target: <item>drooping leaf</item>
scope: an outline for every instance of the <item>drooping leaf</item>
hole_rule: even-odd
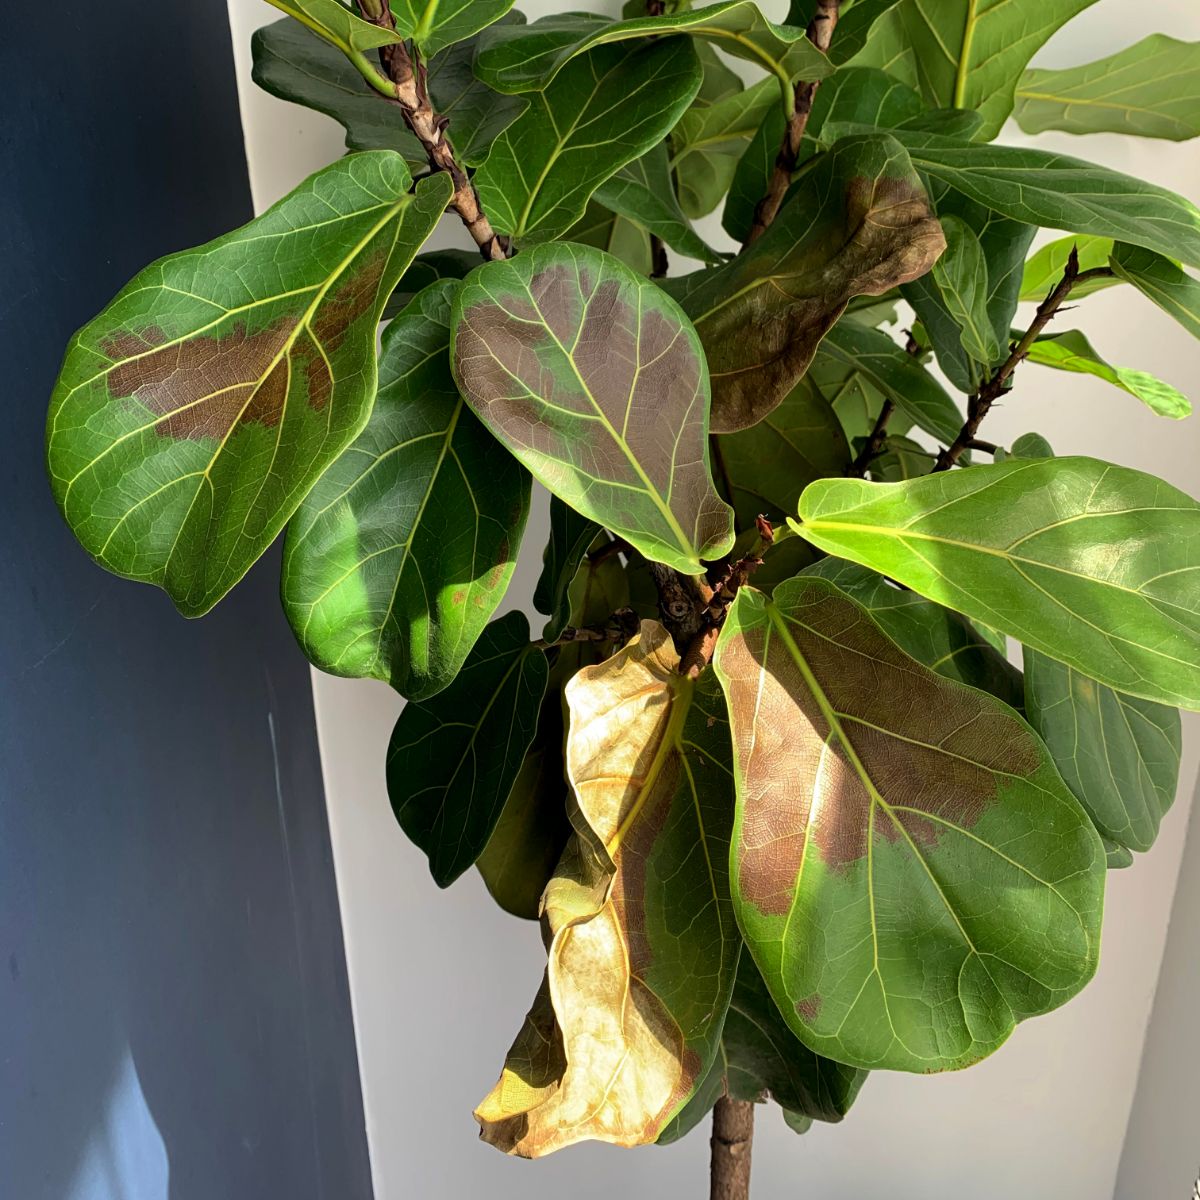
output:
[[[1190,401],[1174,387],[1145,372],[1111,365],[1100,356],[1081,331],[1070,330],[1037,338],[1030,350],[1028,361],[1060,370],[1091,375],[1110,383],[1138,399],[1158,415],[1178,419],[1190,416],[1192,409]]]
[[[807,369],[818,344],[854,296],[880,294],[927,271],[945,243],[919,181],[900,146],[888,135],[844,138],[806,173],[766,233],[725,266],[684,278],[674,288],[703,341],[713,380],[712,429],[724,433],[751,426],[777,406]]]
[[[825,551],[866,565],[923,595],[997,629],[1111,687],[1143,699],[1200,709],[1200,504],[1163,481],[1131,469],[1086,458],[1010,460],[893,484],[868,484],[853,480],[818,480],[801,494],[799,533]]]
[[[548,489],[584,515],[625,538],[643,554],[690,574],[700,573],[700,560],[721,557],[733,542],[732,514],[715,492],[708,469],[708,383],[704,357],[696,334],[678,306],[654,285],[606,254],[572,244],[537,246],[508,261],[485,265],[466,280],[455,304],[452,360],[460,388],[478,415]]]
[[[1077,134],[1108,132],[1181,141],[1200,136],[1200,42],[1189,43],[1161,34],[1153,34],[1134,45],[1098,61],[1062,70],[1033,69],[1022,74],[1016,93],[1015,118],[1025,132],[1035,134],[1055,129]]]
[[[196,617],[211,608],[239,579],[274,539],[316,480],[363,429],[374,397],[376,326],[387,295],[443,212],[452,187],[447,176],[429,178],[410,195],[411,178],[402,158],[388,150],[346,157],[319,172],[253,222],[202,247],[170,256],[144,269],[100,314],[72,338],[52,400],[48,426],[48,463],[57,502],[85,549],[109,571],[164,587],[183,614]]]
[[[523,243],[557,238],[583,216],[590,196],[617,171],[661,142],[693,99],[702,79],[699,61],[687,39],[666,39],[656,42],[600,46],[567,66],[544,90],[530,96],[528,109],[498,137],[474,181],[482,204],[496,229]]]
[[[728,727],[719,690],[709,675],[692,684],[677,673],[678,657],[662,626],[645,621],[637,638],[608,661],[580,672],[566,687],[571,714],[566,756],[576,807],[572,820],[577,831],[544,895],[545,917],[552,933],[547,979],[508,1056],[500,1080],[476,1111],[484,1139],[508,1152],[534,1158],[587,1138],[627,1145],[652,1142],[692,1093],[715,1057],[736,970],[740,942],[729,901],[726,871],[731,803]]]
[[[457,281],[441,281],[422,292],[384,331],[378,394],[365,431],[319,480],[288,525],[281,595],[292,628],[310,660],[331,674],[380,678],[411,699],[427,698],[452,681],[507,590],[529,508],[530,477],[469,411],[454,385],[449,360],[449,316]]]
[[[1175,800],[1182,744],[1179,710],[1119,693],[1032,649],[1024,649],[1026,711],[1031,725],[1043,738],[1062,777],[1107,840],[1136,851],[1147,851],[1155,841],[1161,820]]]
[[[481,30],[501,20],[513,6],[513,0],[392,0],[391,11],[399,24],[412,31],[410,35],[424,57],[428,58],[447,47],[470,38]]]
[[[1171,259],[1143,248],[1118,243],[1112,250],[1111,265],[1118,278],[1132,284],[1195,337],[1200,338],[1200,283],[1185,272]]]
[[[993,697],[936,675],[900,650],[861,607],[827,581],[803,576],[779,586],[771,602],[751,588],[740,591],[720,636],[715,663],[730,706],[737,790],[730,882],[742,932],[784,1019],[812,1050],[857,1066],[923,1071],[963,1068],[997,1049],[1020,1020],[1049,1011],[1075,994],[1091,977],[1097,962],[1105,860],[1096,830],[1057,774],[1041,742],[1011,709]]]
[[[1023,147],[964,144],[948,138],[898,129],[892,134],[902,142],[917,170],[1011,219],[1026,224],[1112,238],[1156,250],[1192,265],[1200,265],[1200,212],[1190,201],[1155,185],[1076,158]]]
[[[582,516],[556,496],[552,496],[550,503],[550,536],[544,551],[542,572],[538,579],[533,598],[535,608],[549,618],[542,635],[548,642],[557,639],[571,619],[569,588],[600,528],[596,523]]]
[[[432,877],[441,888],[449,885],[474,863],[488,843],[534,736],[549,673],[544,653],[530,643],[528,622],[522,613],[511,612],[487,625],[453,684],[428,700],[409,702],[400,713],[387,752],[387,783],[393,809],[407,836],[428,855]]]
[[[1039,303],[1047,297],[1062,279],[1072,248],[1077,250],[1080,272],[1108,266],[1114,246],[1113,238],[1084,235],[1074,235],[1049,242],[1040,248],[1025,264],[1019,297],[1021,301]],[[1072,286],[1071,297],[1073,301],[1120,283],[1120,279],[1095,275]]]
[[[483,34],[475,69],[480,78],[499,91],[520,92],[545,88],[573,58],[600,44],[680,33],[711,42],[729,55],[746,60],[775,75],[790,96],[790,82],[800,76],[807,80],[821,79],[833,72],[833,63],[809,41],[803,28],[777,25],[765,19],[753,0],[729,0],[670,15],[644,17],[614,22],[593,14],[566,14],[545,17],[519,30],[512,27],[494,27]]]
[[[1021,675],[981,632],[961,615],[892,584],[876,572],[841,558],[827,557],[807,569],[805,575],[827,579],[865,608],[888,636],[909,655],[941,676],[990,692],[1017,710],[1023,706],[1023,686]]]
[[[394,30],[367,21],[338,0],[267,0],[272,5],[295,19],[349,56],[362,56],[364,52],[383,46],[400,43],[412,32],[402,15],[396,20]]]
[[[868,1072],[833,1061],[809,1050],[785,1023],[749,953],[741,953],[735,986],[722,1034],[720,1053],[690,1102],[677,1115],[658,1138],[658,1145],[668,1144],[685,1135],[703,1119],[722,1095],[750,1102],[761,1102],[768,1095],[790,1118],[808,1121],[839,1122],[847,1114],[865,1080]]]

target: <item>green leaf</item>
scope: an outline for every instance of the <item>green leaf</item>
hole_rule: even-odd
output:
[[[1059,777],[1041,742],[1011,709],[992,696],[935,675],[895,646],[865,610],[826,580],[804,577],[779,585],[771,602],[752,588],[741,589],[722,630],[714,663],[730,706],[737,797],[730,873],[734,903],[745,939],[785,1021],[810,1049],[851,1065],[927,1072],[968,1066],[997,1049],[1019,1021],[1057,1008],[1084,986],[1097,966],[1105,863],[1103,848],[1092,824]]]
[[[460,280],[481,263],[481,257],[477,250],[442,249],[427,251],[417,255],[403,275],[385,306],[384,317],[390,319],[396,316],[425,288],[441,280]]]
[[[411,31],[411,38],[426,58],[451,45],[470,38],[484,28],[501,20],[513,6],[513,0],[393,0],[391,10],[398,23]]]
[[[474,180],[482,204],[496,229],[525,243],[558,237],[583,216],[591,194],[623,166],[645,153],[664,138],[693,99],[702,79],[699,61],[686,38],[600,47],[571,64],[541,91],[530,97],[529,109],[498,138]]]
[[[1025,458],[1047,458],[1054,457],[1054,452],[1045,436],[1032,432],[1019,436],[1011,445],[1010,452],[1014,457]]]
[[[1058,239],[1042,246],[1025,264],[1019,297],[1021,301],[1039,303],[1047,297],[1062,279],[1072,248],[1077,249],[1080,272],[1108,266],[1114,246],[1113,238],[1080,235]],[[1073,301],[1120,283],[1118,278],[1098,276],[1081,281],[1072,287],[1071,297]]]
[[[981,205],[1021,223],[1117,239],[1160,251],[1193,265],[1200,265],[1200,211],[1189,201],[1165,189],[1076,158],[1026,148],[992,145],[965,145],[946,138],[899,129],[893,134],[902,142],[917,170],[964,194]]]
[[[1107,840],[1136,851],[1147,851],[1154,843],[1161,820],[1175,800],[1181,753],[1181,727],[1179,710],[1121,694],[1034,650],[1025,648],[1025,705],[1030,723],[1045,742],[1062,777]]]
[[[661,238],[666,245],[679,253],[706,263],[722,262],[723,256],[705,243],[693,230],[679,203],[672,180],[666,144],[658,143],[645,154],[624,166],[597,190],[595,199],[606,208],[634,222],[647,231]]]
[[[355,442],[322,476],[288,525],[281,594],[287,616],[306,655],[319,667],[337,675],[380,678],[411,699],[430,697],[452,681],[507,590],[529,508],[530,478],[469,411],[454,385],[449,362],[449,313],[457,281],[443,281],[422,292],[384,331],[378,394],[367,427]]]
[[[1173,318],[1194,337],[1200,338],[1200,283],[1187,274],[1171,259],[1139,247],[1117,244],[1112,250],[1111,265],[1118,278],[1129,282]]]
[[[652,274],[654,266],[650,235],[644,227],[604,207],[594,200],[588,206],[582,219],[569,229],[562,240],[593,247],[612,255],[641,275],[648,276]]]
[[[991,323],[987,307],[989,296],[988,266],[979,239],[971,228],[958,218],[946,215],[941,222],[947,241],[947,250],[934,265],[931,275],[945,309],[959,329],[961,345],[974,362],[985,368],[998,362],[1001,356],[1001,346]]]
[[[820,347],[806,376],[829,401],[851,447],[869,437],[886,398],[865,378],[852,361],[834,357]],[[887,427],[890,434],[909,432],[913,423],[903,411],[896,409]]]
[[[549,673],[544,653],[530,644],[528,621],[522,614],[512,611],[486,627],[453,684],[428,700],[409,702],[399,715],[387,753],[387,783],[393,809],[407,836],[428,855],[432,877],[441,888],[449,885],[474,863],[488,843],[534,736]]]
[[[742,953],[717,1058],[692,1098],[657,1139],[660,1146],[677,1140],[697,1125],[723,1094],[737,1100],[760,1102],[768,1094],[792,1120],[840,1122],[852,1106],[868,1072],[833,1061],[809,1050],[786,1025],[749,953]]]
[[[582,514],[623,537],[647,557],[693,575],[701,572],[701,560],[720,558],[733,544],[732,513],[716,494],[709,474],[707,437],[708,383],[703,351],[688,320],[669,296],[610,256],[584,247],[563,243],[536,247],[508,261],[484,265],[466,280],[455,304],[453,344],[454,371],[464,395],[483,421],[549,490]]]
[[[536,585],[533,601],[536,610],[550,617],[542,636],[548,641],[556,640],[571,621],[570,587],[591,545],[601,531],[596,523],[582,516],[556,496],[552,496],[550,504],[550,534],[543,556],[543,568]]]
[[[1107,860],[1107,866],[1109,870],[1127,868],[1133,864],[1133,852],[1126,847],[1121,846],[1106,839],[1102,839],[1105,848]]]
[[[1022,676],[980,631],[961,615],[892,584],[876,572],[841,558],[827,557],[806,570],[805,575],[827,579],[865,608],[888,636],[909,655],[939,675],[991,693],[1017,710],[1024,706]]]
[[[889,482],[915,478],[930,473],[936,461],[937,455],[910,438],[889,433],[886,439],[884,452],[868,466],[871,479]]]
[[[1190,401],[1172,386],[1144,372],[1110,365],[1097,353],[1083,333],[1073,330],[1037,338],[1030,350],[1028,361],[1068,372],[1092,375],[1117,387],[1138,399],[1158,415],[1178,419],[1190,416],[1192,409]]]
[[[364,52],[383,46],[401,43],[410,35],[411,29],[401,16],[396,22],[396,29],[388,29],[365,20],[338,0],[266,0],[272,5],[295,19],[349,56],[362,56]]]
[[[1139,697],[1188,708],[1200,708],[1200,504],[1163,481],[1136,471],[1086,458],[1014,460],[894,484],[868,484],[853,480],[818,480],[801,494],[799,533],[821,549],[866,565],[923,595],[993,627],[1111,687]]]
[[[876,296],[924,273],[942,250],[945,241],[919,181],[901,147],[888,135],[845,138],[806,172],[766,233],[725,266],[686,277],[672,287],[703,340],[713,380],[713,429],[726,433],[754,424],[778,405],[807,369],[819,343],[855,296]]]
[[[376,326],[387,295],[443,212],[452,188],[447,176],[430,177],[409,195],[410,174],[399,154],[380,150],[346,158],[319,172],[253,222],[202,247],[172,255],[146,268],[72,339],[52,399],[47,433],[49,470],[58,504],[87,552],[115,574],[163,586],[183,614],[196,617],[209,610],[241,577],[274,539],[316,480],[364,428],[374,398]]]
[[[1200,42],[1187,43],[1162,34],[1153,34],[1134,45],[1098,61],[1064,70],[1035,69],[1024,72],[1017,87],[1015,118],[1025,132],[1035,134],[1055,129],[1077,134],[1108,132],[1181,141],[1200,136]]]
[[[728,0],[672,15],[644,17],[616,22],[591,14],[567,14],[546,17],[519,30],[512,27],[495,27],[483,35],[475,69],[479,77],[499,91],[520,92],[545,88],[572,58],[600,44],[678,33],[708,41],[732,56],[749,61],[775,75],[790,97],[790,82],[799,77],[812,81],[833,74],[833,63],[808,40],[804,29],[774,24],[764,18],[753,0]]]

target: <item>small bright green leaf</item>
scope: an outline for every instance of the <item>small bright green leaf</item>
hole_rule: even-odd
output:
[[[601,46],[572,63],[540,92],[529,97],[529,108],[497,140],[474,180],[482,204],[497,230],[524,242],[549,240],[560,235],[583,216],[592,193],[621,168],[661,142],[691,102],[701,83],[701,67],[687,39],[667,39],[656,42]]]
[[[1200,283],[1185,272],[1171,259],[1139,247],[1117,244],[1112,251],[1111,265],[1118,277],[1132,284],[1195,337],[1200,338]]]
[[[1108,132],[1181,141],[1200,136],[1200,42],[1187,43],[1162,34],[1154,34],[1100,61],[1062,70],[1035,69],[1024,72],[1017,87],[1015,116],[1023,131],[1034,134],[1056,129],[1077,134]]]
[[[801,494],[799,533],[825,551],[866,565],[923,595],[993,627],[1116,689],[1148,700],[1200,709],[1200,504],[1163,481],[1140,472],[1086,458],[1019,460],[941,473],[897,484],[868,484],[854,480],[818,480]]]
[[[410,699],[428,698],[452,681],[507,590],[529,509],[530,477],[468,410],[452,380],[449,357],[449,313],[458,282],[445,280],[424,291],[384,330],[377,398],[365,431],[319,480],[288,526],[281,595],[289,621],[309,660],[332,674],[383,679]]]
[[[494,27],[483,34],[475,68],[480,78],[499,91],[520,92],[545,88],[573,57],[602,44],[682,32],[710,42],[732,56],[747,60],[774,74],[790,95],[790,82],[796,78],[821,79],[833,72],[833,64],[809,41],[803,28],[776,25],[765,19],[753,0],[729,0],[672,15],[652,16],[614,22],[592,14],[551,15],[524,27]]]
[[[1084,807],[1105,839],[1139,852],[1152,847],[1162,819],[1175,800],[1181,753],[1181,727],[1179,710],[1119,693],[1032,649],[1025,648],[1025,705],[1029,721],[1045,742],[1062,777]]]
[[[582,516],[556,496],[552,496],[550,504],[550,536],[544,551],[542,572],[538,579],[533,598],[535,608],[549,618],[542,636],[549,641],[556,640],[571,620],[569,588],[592,543],[601,531],[596,523]]]
[[[837,1063],[808,1049],[785,1023],[749,953],[741,953],[735,985],[722,1035],[720,1052],[693,1097],[658,1138],[659,1146],[678,1140],[698,1124],[723,1094],[740,1101],[761,1102],[767,1095],[782,1107],[791,1125],[793,1120],[839,1122],[847,1114],[867,1076],[867,1071]]]
[[[726,265],[681,279],[673,290],[697,326],[713,377],[713,429],[724,433],[751,426],[777,406],[806,371],[819,343],[855,296],[877,296],[927,271],[944,246],[944,239],[919,180],[901,147],[888,135],[845,138],[804,174],[768,231]]]
[[[1054,457],[1053,449],[1045,437],[1035,432],[1022,434],[1014,440],[1010,448],[1010,452],[1014,457],[1023,458],[1047,458]]]
[[[1055,1009],[1082,988],[1097,967],[1105,862],[1103,848],[1089,819],[1059,777],[1042,743],[1012,709],[987,693],[941,678],[904,653],[856,603],[826,580],[804,577],[779,585],[771,602],[751,587],[740,590],[721,633],[714,662],[729,704],[737,791],[730,879],[739,926],[784,1020],[812,1050],[852,1065],[916,1071],[957,1070],[995,1051],[1019,1021]]]
[[[365,52],[382,46],[401,43],[411,32],[402,15],[397,21],[395,29],[388,29],[367,21],[338,0],[268,0],[266,1],[295,19],[347,54],[360,56]]]
[[[435,883],[447,887],[474,863],[488,843],[534,736],[548,675],[545,654],[530,643],[528,623],[523,614],[511,612],[486,627],[453,684],[428,700],[409,702],[398,717],[387,753],[387,783],[393,809],[407,836],[427,854]]]
[[[1026,263],[1020,290],[1020,301],[1041,303],[1061,281],[1073,247],[1077,249],[1080,272],[1108,266],[1114,246],[1113,238],[1084,235],[1074,235],[1053,241],[1041,247]],[[1070,299],[1075,300],[1120,283],[1118,278],[1099,276],[1074,284]]]
[[[1029,352],[1028,361],[1061,370],[1091,375],[1110,383],[1138,399],[1158,415],[1178,419],[1190,416],[1192,409],[1190,401],[1175,388],[1147,373],[1131,369],[1112,366],[1099,356],[1083,333],[1073,330],[1041,337],[1035,341]]]
[[[716,494],[708,469],[708,382],[703,350],[687,318],[666,294],[610,256],[581,246],[562,243],[535,247],[508,261],[487,264],[467,278],[455,304],[453,362],[460,388],[478,415],[549,490],[582,514],[623,537],[645,555],[689,574],[699,574],[702,561],[721,557],[733,543],[732,513]]]
[[[71,341],[52,400],[48,425],[48,464],[57,502],[85,549],[109,571],[164,587],[183,614],[198,617],[219,601],[272,542],[319,476],[357,436],[368,419],[376,385],[376,329],[384,301],[443,212],[452,188],[446,175],[425,179],[412,195],[404,159],[388,150],[347,157],[319,172],[253,222],[202,247],[178,253],[147,267]]]
[[[513,6],[513,0],[392,0],[391,11],[402,27],[411,30],[411,37],[426,58],[449,46],[464,41],[488,26],[501,20]]]
[[[645,621],[637,638],[607,661],[579,672],[565,688],[571,713],[566,757],[574,800],[572,822],[577,831],[544,895],[544,915],[551,934],[547,979],[509,1053],[500,1080],[476,1111],[484,1140],[510,1153],[534,1158],[588,1138],[624,1145],[652,1142],[693,1092],[716,1055],[737,966],[740,941],[729,899],[726,869],[732,802],[728,728],[720,691],[710,673],[693,684],[678,673],[679,658],[662,626]]]
[[[917,170],[964,194],[981,205],[1021,223],[1116,239],[1157,250],[1189,264],[1200,265],[1200,211],[1189,201],[1166,189],[1076,158],[1033,149],[994,145],[966,145],[947,138],[899,129],[892,134],[902,142]]]

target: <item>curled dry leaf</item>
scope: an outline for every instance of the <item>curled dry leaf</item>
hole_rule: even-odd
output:
[[[732,802],[728,731],[720,692],[710,674],[694,684],[677,674],[679,660],[668,633],[655,622],[643,622],[639,635],[606,662],[579,671],[566,688],[571,723],[567,744],[575,833],[543,898],[543,917],[552,935],[546,976],[495,1087],[475,1111],[484,1139],[506,1152],[533,1158],[588,1138],[624,1145],[651,1143],[688,1099],[713,1062],[736,973],[739,940],[731,908],[726,870]]]

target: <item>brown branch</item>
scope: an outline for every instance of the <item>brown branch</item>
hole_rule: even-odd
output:
[[[819,81],[799,82],[795,87],[793,112],[788,122],[775,162],[767,190],[756,207],[752,225],[745,244],[750,245],[759,238],[773,221],[784,200],[797,166],[801,146],[810,116]],[[817,0],[816,11],[807,29],[807,37],[823,54],[828,52],[839,14],[840,0]]]
[[[968,416],[953,443],[941,451],[932,470],[936,472],[948,470],[977,439],[978,428],[995,401],[1005,393],[1014,371],[1028,355],[1033,344],[1064,304],[1079,279],[1095,275],[1090,271],[1080,275],[1077,248],[1073,247],[1060,281],[1039,307],[1030,326],[1011,350],[1009,356],[993,374],[968,401]]]
[[[895,405],[890,399],[885,398],[873,428],[866,442],[854,460],[845,471],[847,477],[864,477],[871,464],[883,453],[887,442],[886,429],[888,422],[895,410]]]
[[[624,642],[636,634],[640,623],[636,613],[629,607],[617,610],[604,622],[581,627],[565,626],[555,640],[538,639],[531,644],[535,647],[544,650],[572,643],[587,642]]]
[[[396,101],[401,108],[406,123],[423,145],[432,170],[448,172],[454,186],[450,205],[458,214],[485,259],[505,259],[508,254],[504,241],[495,232],[481,206],[478,194],[465,168],[459,161],[447,135],[448,119],[435,111],[429,97],[425,65],[419,58],[414,47],[411,52],[404,42],[379,47],[379,56],[381,64],[395,90]],[[383,28],[395,30],[395,22],[387,0],[357,0],[364,19]]]
[[[714,1106],[711,1138],[710,1185],[710,1200],[749,1200],[754,1112],[753,1103],[722,1096]]]

